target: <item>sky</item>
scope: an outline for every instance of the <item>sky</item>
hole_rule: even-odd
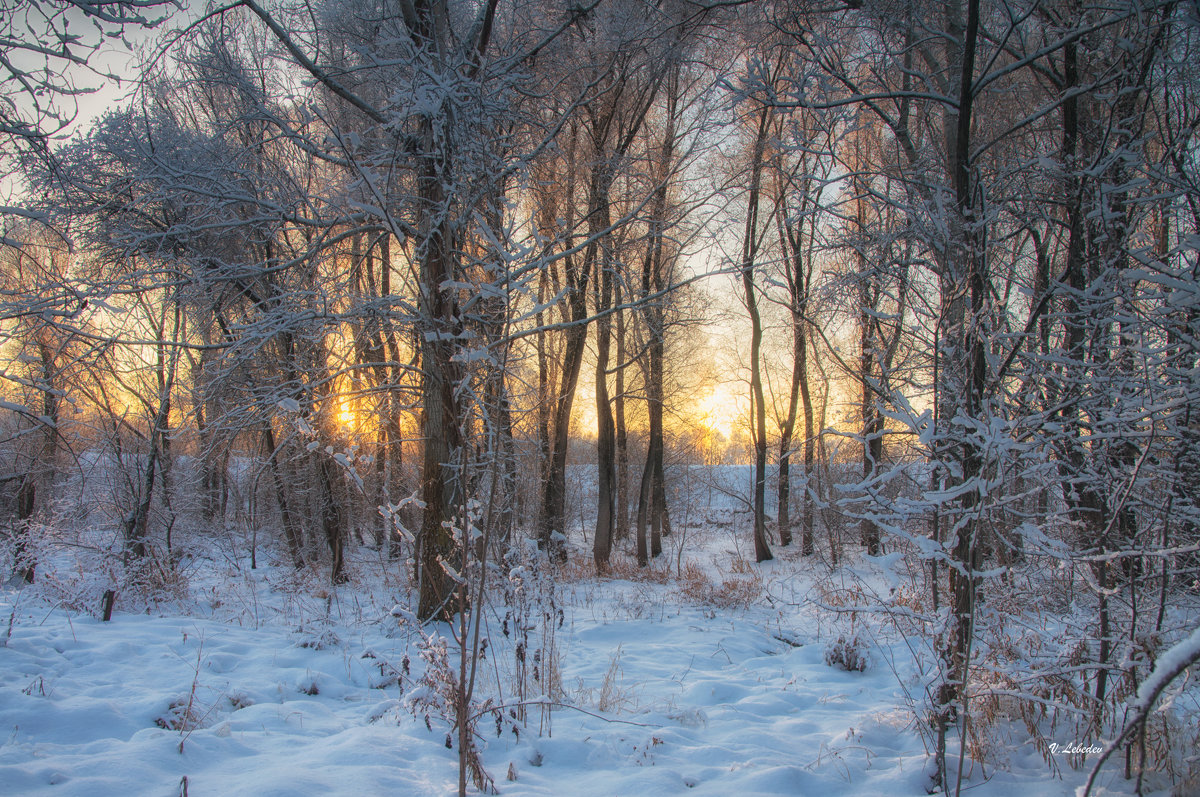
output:
[[[77,56],[87,56],[87,67],[13,46],[4,47],[3,55],[15,68],[27,73],[37,82],[43,81],[53,87],[73,90],[75,94],[57,94],[51,99],[44,95],[38,100],[68,123],[54,135],[53,146],[60,146],[87,129],[104,113],[126,101],[133,87],[135,51],[150,41],[168,22],[151,29],[133,25],[127,26],[122,37],[114,37],[111,27],[106,37],[76,7],[60,8],[25,1],[6,18],[0,19],[0,41],[17,41],[56,50],[55,37],[67,35],[81,43],[75,50]],[[17,87],[17,82],[6,69],[1,75],[4,98],[16,104],[29,117],[30,100]],[[15,202],[21,196],[22,188],[16,176],[6,170],[0,176],[0,202]],[[41,12],[48,8],[56,9],[48,21]],[[13,152],[10,141],[3,143],[5,153]],[[51,119],[45,127],[53,128],[55,122]]]

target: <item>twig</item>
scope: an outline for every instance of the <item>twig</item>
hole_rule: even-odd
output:
[[[7,647],[7,646],[12,634],[15,621],[16,605],[15,601],[11,611],[6,633],[3,641],[0,645],[0,647]]]
[[[484,715],[511,708],[526,707],[536,705],[571,709],[610,723],[617,723],[649,728],[659,729],[664,726],[654,724],[638,722],[608,717],[571,704],[550,700],[536,700],[520,701],[513,703],[494,705],[470,717],[471,722]]]
[[[24,591],[17,591],[15,598],[13,602],[5,636],[3,640],[0,644],[0,648],[7,647],[8,643],[11,638],[13,632],[15,621],[15,615]]]
[[[181,722],[180,729],[181,738],[178,747],[179,754],[183,753],[185,744],[191,734],[211,711],[212,707],[201,718],[193,720],[192,713],[197,691],[200,671],[202,667],[202,654],[204,642],[202,637],[197,649],[196,663],[194,669],[194,676],[186,705]]]

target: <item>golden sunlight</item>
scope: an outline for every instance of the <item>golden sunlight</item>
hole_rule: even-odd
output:
[[[708,433],[719,435],[729,441],[740,413],[737,396],[730,392],[728,385],[721,383],[714,385],[707,390],[707,395],[698,402],[697,409],[699,423]]]

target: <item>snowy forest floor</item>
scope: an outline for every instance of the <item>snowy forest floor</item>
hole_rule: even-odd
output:
[[[929,748],[920,717],[933,656],[929,641],[913,637],[889,617],[836,611],[865,594],[894,586],[874,562],[857,559],[849,571],[783,548],[774,562],[747,565],[741,518],[708,515],[677,531],[650,573],[640,572],[620,555],[615,574],[597,579],[581,549],[553,580],[528,563],[510,563],[486,610],[486,648],[475,698],[509,706],[524,699],[527,714],[518,734],[485,715],[478,726],[481,760],[502,795],[926,795]],[[451,723],[430,708],[421,675],[448,629],[401,624],[391,607],[407,600],[402,563],[387,563],[367,547],[355,551],[350,583],[332,590],[319,573],[294,571],[260,553],[258,568],[217,545],[202,546],[151,604],[121,597],[110,623],[99,620],[103,575],[80,544],[62,540],[44,559],[37,584],[0,593],[0,794],[130,795],[444,795],[457,788],[457,752],[447,748]],[[1091,765],[1071,769],[1065,753],[1050,760],[1019,723],[995,720],[981,737],[990,765],[967,764],[964,784],[973,795],[1055,795],[1075,793]],[[1115,758],[1103,773],[1101,794],[1133,793]],[[1176,712],[1196,720],[1195,691],[1176,698]],[[865,671],[848,670],[827,661],[864,654]],[[1067,746],[1101,741],[1048,731],[1049,738]],[[1147,793],[1172,787],[1166,776],[1146,780]],[[560,706],[551,710],[536,702],[542,695]],[[458,661],[450,638],[450,664]]]

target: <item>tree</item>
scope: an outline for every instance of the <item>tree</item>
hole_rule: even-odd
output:
[[[1174,4],[1040,6],[1019,14],[1012,6],[969,1],[937,7],[908,3],[883,14],[868,8],[839,12],[836,30],[811,17],[792,27],[807,64],[777,96],[776,107],[831,111],[850,106],[870,115],[882,145],[873,177],[861,173],[856,194],[881,209],[856,215],[883,242],[887,224],[898,224],[903,262],[921,265],[936,286],[911,300],[930,358],[916,386],[928,385],[928,411],[887,381],[887,346],[872,329],[880,317],[871,288],[860,298],[864,386],[874,387],[875,400],[863,395],[864,461],[877,464],[878,404],[926,449],[931,486],[923,504],[933,512],[935,607],[943,590],[951,609],[942,647],[943,681],[934,698],[939,776],[945,789],[952,775],[944,769],[946,730],[956,725],[961,740],[969,721],[968,694],[988,558],[1011,563],[1039,527],[1057,535],[1064,526],[1077,566],[1096,584],[1098,660],[1089,691],[1100,702],[1109,692],[1106,672],[1116,646],[1109,596],[1119,583],[1113,562],[1136,557],[1143,466],[1151,457],[1154,417],[1145,376],[1159,367],[1145,317],[1158,298],[1141,283],[1144,264],[1158,263],[1171,246],[1158,245],[1156,256],[1133,240],[1162,209],[1150,186],[1164,187],[1147,149],[1148,82],[1173,32]],[[876,517],[917,550],[930,550],[912,531],[909,504],[878,500],[864,524],[870,549]],[[1022,501],[1051,475],[1052,462],[1060,477],[1044,507],[1063,501],[1069,509],[1067,521],[1023,514]],[[872,464],[854,490],[866,492],[906,466],[877,472]],[[845,47],[846,26],[854,27],[859,46]],[[1005,517],[1027,518],[1012,535]],[[1135,562],[1120,567],[1126,580],[1138,573]],[[1030,203],[1030,190],[1046,193]]]
[[[61,3],[42,0],[5,0],[0,5],[0,170],[6,182],[13,177],[16,159],[24,155],[50,160],[52,138],[70,126],[79,112],[79,98],[96,90],[95,81],[112,78],[97,58],[106,40],[124,36],[128,31],[153,28],[163,21],[172,0],[70,0]],[[0,207],[3,215],[27,216],[29,211],[16,207]]]
[[[599,516],[593,554],[598,567],[604,568],[625,509],[619,484],[623,415],[614,418],[609,380],[612,370],[622,372],[631,357],[622,355],[626,319],[623,309],[615,305],[618,296],[635,296],[638,277],[630,275],[635,251],[653,251],[655,223],[661,237],[663,220],[645,221],[651,232],[641,232],[640,221],[657,206],[655,197],[667,187],[656,182],[656,171],[636,150],[648,134],[664,84],[689,45],[689,36],[704,19],[679,4],[655,5],[635,1],[601,5],[571,38],[564,40],[556,56],[592,65],[585,70],[574,69],[556,112],[563,121],[557,149],[538,171],[545,188],[537,189],[539,232],[546,244],[545,253],[562,266],[550,272],[551,284],[561,279],[561,315],[563,326],[561,362],[551,364],[545,338],[539,338],[539,381],[544,384],[549,403],[540,426],[546,436],[541,508],[538,523],[539,544],[560,554],[565,534],[566,469],[570,422],[593,312],[598,356],[595,373],[598,430]],[[614,317],[618,330],[618,364],[610,368]],[[625,390],[618,388],[617,400],[622,410]],[[551,371],[558,371],[557,385],[550,384]]]
[[[758,109],[757,118],[751,117],[755,127],[750,158],[750,173],[745,224],[742,240],[742,253],[739,269],[741,275],[744,301],[751,323],[751,336],[749,354],[751,400],[752,438],[754,448],[753,537],[756,561],[762,562],[773,558],[767,539],[766,526],[766,503],[765,499],[767,446],[766,431],[766,405],[762,374],[761,352],[763,328],[755,277],[759,250],[764,232],[759,228],[767,229],[771,225],[760,222],[759,216],[762,209],[762,180],[772,116],[770,104],[762,103]],[[761,213],[766,219],[770,213]]]
[[[11,470],[0,475],[0,484],[15,485],[15,567],[22,582],[33,582],[37,564],[35,540],[30,527],[39,516],[49,520],[55,478],[59,469],[58,456],[64,441],[62,433],[62,403],[67,394],[67,385],[83,354],[81,341],[62,323],[82,311],[86,303],[78,299],[71,304],[60,299],[66,285],[72,258],[59,239],[27,221],[9,244],[0,245],[0,272],[7,288],[5,299],[13,298],[0,329],[0,345],[6,354],[0,407],[10,418],[0,436],[0,445],[7,452]]]
[[[153,28],[163,20],[168,0],[74,0],[62,4],[34,0],[6,0],[0,4],[0,188],[6,195],[0,202],[0,242],[15,259],[21,260],[20,248],[34,242],[34,259],[61,246],[42,239],[21,223],[10,229],[13,220],[40,218],[26,206],[8,204],[13,193],[21,191],[18,182],[19,160],[30,159],[52,164],[51,140],[71,124],[78,112],[78,98],[97,89],[88,79],[108,78],[97,57],[106,38],[120,37],[128,30]],[[46,323],[36,334],[42,365],[43,402],[39,412],[30,413],[27,408],[12,406],[20,415],[41,427],[42,453],[52,459],[58,439],[58,394],[52,385],[61,366],[47,336],[54,337],[52,317],[76,312],[78,296],[68,291],[60,304],[52,300],[51,283],[38,283],[4,296],[0,309],[0,320],[27,319],[40,314]],[[38,483],[45,489],[53,479],[53,465],[41,458],[41,465],[26,473],[18,490],[18,514],[23,525],[29,522],[36,510]],[[32,562],[23,568],[24,579],[32,580],[34,572]]]

